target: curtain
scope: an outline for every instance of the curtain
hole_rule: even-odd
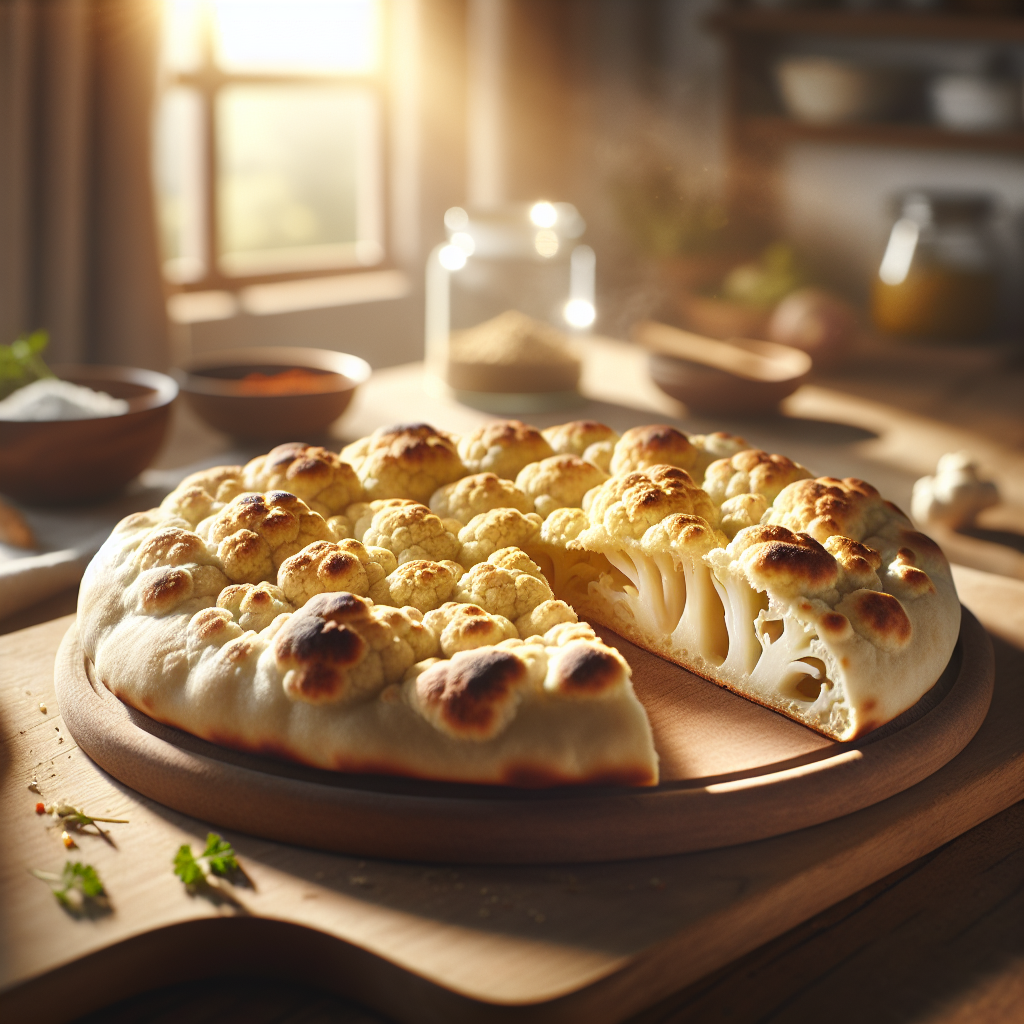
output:
[[[163,369],[170,359],[150,160],[152,111],[156,93],[161,6],[154,0],[0,0],[0,343],[8,343],[23,332],[39,327],[50,331],[49,361],[117,364]]]

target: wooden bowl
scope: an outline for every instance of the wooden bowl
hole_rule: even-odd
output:
[[[69,365],[52,367],[58,377],[129,401],[129,411],[122,415],[61,421],[0,421],[0,492],[30,504],[60,505],[85,503],[117,492],[150,464],[162,445],[169,422],[171,405],[178,392],[177,384],[166,375],[147,370],[113,366]]]
[[[697,333],[723,340],[739,337],[744,338],[765,338],[773,307],[753,305],[713,296],[692,292],[681,291],[674,297],[678,312],[686,326]]]
[[[808,375],[811,361],[805,357],[807,365],[794,363],[792,375],[778,380],[754,380],[734,375],[720,369],[661,354],[651,354],[648,368],[652,379],[661,390],[684,403],[691,411],[712,414],[755,415],[774,411],[782,400],[796,390]],[[751,346],[759,343],[743,340],[733,340],[731,344]]]
[[[220,352],[195,360],[176,374],[181,390],[192,407],[203,420],[216,429],[240,439],[276,442],[318,438],[346,410],[359,384],[369,379],[372,370],[366,361],[354,355],[323,349],[279,347],[255,347]],[[284,394],[245,394],[240,381],[249,373],[275,374],[289,369],[311,370],[323,377],[322,391]]]

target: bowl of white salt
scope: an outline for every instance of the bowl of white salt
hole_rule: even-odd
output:
[[[31,504],[50,505],[80,504],[116,493],[153,461],[165,438],[177,386],[167,375],[141,369],[109,366],[67,365],[52,367],[55,376],[25,385],[0,401],[0,493]]]

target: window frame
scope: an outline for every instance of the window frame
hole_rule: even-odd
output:
[[[227,72],[216,63],[214,15],[211,6],[203,5],[199,26],[199,63],[194,71],[164,69],[160,95],[175,87],[193,89],[199,101],[201,142],[200,195],[203,274],[186,281],[172,280],[164,270],[163,279],[167,293],[218,291],[237,292],[247,286],[396,269],[391,250],[391,93],[387,66],[390,13],[388,0],[381,0],[378,7],[380,40],[378,68],[373,72]],[[217,102],[219,91],[229,85],[337,85],[358,86],[371,90],[376,96],[380,115],[378,133],[380,178],[379,182],[382,258],[372,264],[346,263],[246,274],[227,274],[221,270],[219,255],[219,221],[217,121]],[[162,255],[161,267],[168,262]]]

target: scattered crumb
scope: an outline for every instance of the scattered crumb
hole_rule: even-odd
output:
[[[39,794],[40,792],[37,780],[33,779],[28,785],[27,788],[32,792]]]
[[[63,737],[58,737],[58,743],[62,743],[64,742]]]
[[[47,713],[47,707],[45,703],[40,702],[38,706],[40,711],[45,714]]]
[[[68,849],[74,848],[77,845],[72,837],[67,831],[63,831],[61,835],[61,839],[64,846]]]

